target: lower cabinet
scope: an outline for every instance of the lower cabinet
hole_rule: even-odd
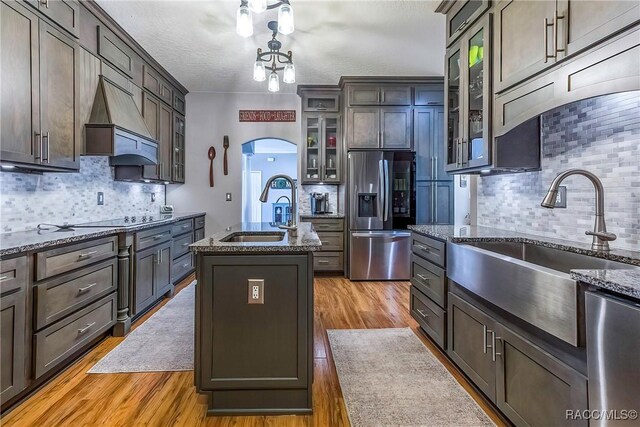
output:
[[[135,316],[143,312],[152,305],[165,293],[171,290],[172,284],[171,278],[172,262],[171,252],[172,243],[170,240],[162,244],[144,250],[136,253],[134,266],[135,270],[135,278],[133,301],[133,315]]]
[[[532,342],[521,336],[486,313],[454,294],[449,293],[448,354],[457,365],[486,396],[490,398],[507,417],[517,426],[541,425],[545,426],[588,425],[586,420],[566,420],[566,410],[587,410],[587,379],[577,371],[547,353]]]
[[[342,274],[344,271],[344,219],[309,215],[301,215],[301,221],[311,222],[318,235],[322,244],[322,248],[314,254],[314,271],[319,272],[335,273]]]

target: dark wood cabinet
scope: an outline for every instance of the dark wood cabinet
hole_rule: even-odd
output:
[[[495,343],[496,347],[496,405],[515,425],[547,425],[551,426],[576,425],[588,425],[588,420],[567,420],[566,415],[567,409],[583,411],[587,409],[587,378],[568,366],[554,358],[532,343],[501,324],[496,333]]]
[[[411,131],[412,125],[412,115],[411,108],[376,107],[372,108],[357,107],[348,109],[347,134],[347,148],[352,149],[360,149],[365,148],[378,149],[382,148],[391,149],[411,149],[412,135]]]
[[[173,96],[173,90],[165,80],[152,68],[147,65],[144,65],[143,70],[143,85],[144,89],[156,96],[169,105],[173,105],[176,100]],[[184,99],[182,97],[182,106],[178,99],[178,107],[184,107]],[[184,113],[184,108],[179,112]]]
[[[305,143],[303,150],[302,163],[303,184],[326,183],[340,183],[342,178],[342,123],[341,116],[336,113],[303,113],[303,139]]]
[[[27,385],[27,377],[25,361],[28,355],[26,346],[29,341],[26,321],[27,317],[27,290],[28,286],[27,259],[24,255],[23,257],[16,258],[0,261],[0,357],[2,361],[0,369],[0,400],[3,404],[25,389]]]
[[[407,85],[385,85],[379,86],[357,85],[350,85],[348,89],[348,106],[355,106],[379,105],[398,106],[410,106],[412,102],[411,91],[411,86]]]
[[[415,87],[414,94],[414,106],[439,106],[444,105],[444,99],[443,88],[441,84],[434,84],[432,85],[424,85]]]
[[[381,127],[380,131],[381,137],[381,141],[380,148],[386,149],[407,150],[412,149],[412,112],[411,108],[393,108],[385,107],[380,110],[380,121]]]
[[[171,290],[172,283],[171,278],[171,272],[173,260],[171,254],[172,243],[170,240],[165,243],[136,252],[134,264],[135,271],[133,301],[133,315],[136,316],[143,312],[152,305],[165,293]]]
[[[171,170],[172,168],[173,154],[173,112],[171,108],[163,103],[158,98],[145,92],[143,102],[143,117],[152,137],[158,141],[158,165],[144,166],[144,170],[143,177],[147,179],[161,180],[170,181],[172,176]]]
[[[444,111],[443,107],[423,107],[414,109],[413,128],[413,143],[416,154],[416,181],[435,180],[451,180],[451,176],[446,174],[444,156],[445,152],[444,147]]]
[[[76,38],[79,38],[80,34],[80,2],[75,0],[36,0],[27,2],[32,5],[37,6],[40,12],[45,15]]]
[[[380,116],[378,108],[351,108],[348,110],[347,131],[347,147],[350,149],[372,148],[374,149],[379,148],[380,140]]]
[[[172,182],[183,183],[185,182],[185,167],[186,163],[185,158],[185,117],[175,112],[174,113],[173,135],[172,166]]]
[[[446,25],[446,32],[447,46],[449,46],[459,37],[491,6],[491,0],[460,0],[454,2],[447,14]]]
[[[134,63],[138,58],[132,49],[104,25],[98,25],[98,53],[101,57],[130,78],[133,76],[134,68]]]
[[[454,181],[416,181],[416,214],[417,223],[422,224],[441,224],[445,225],[453,223],[454,189]]]

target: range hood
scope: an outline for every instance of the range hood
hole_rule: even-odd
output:
[[[84,152],[88,155],[110,155],[110,166],[133,166],[154,165],[158,164],[158,143],[152,136],[145,123],[143,118],[134,101],[132,94],[118,86],[103,76],[100,78],[89,121],[85,126],[86,147]]]

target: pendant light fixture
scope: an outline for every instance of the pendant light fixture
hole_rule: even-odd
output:
[[[265,53],[258,47],[256,61],[254,64],[253,77],[255,81],[265,81],[267,71],[270,71],[268,78],[268,90],[271,92],[278,92],[280,88],[280,79],[277,71],[283,71],[283,82],[290,84],[295,82],[295,69],[292,59],[292,52],[284,53],[280,52],[282,45],[276,38],[279,26],[277,21],[270,21],[267,26],[272,32],[272,38],[267,44],[269,50]]]
[[[268,4],[268,0],[241,0],[240,6],[237,12],[236,32],[243,37],[250,37],[253,33],[252,13],[261,13],[267,10],[278,8],[278,31],[286,35],[291,34],[294,30],[294,20],[293,9],[290,4],[289,0],[279,0],[272,4]]]

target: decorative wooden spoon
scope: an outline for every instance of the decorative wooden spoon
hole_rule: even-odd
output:
[[[224,175],[228,175],[228,165],[227,154],[227,150],[229,147],[229,138],[226,134],[223,139],[224,155],[224,160],[223,164],[224,170]]]
[[[209,181],[210,187],[214,187],[213,163],[213,161],[216,156],[216,151],[214,147],[212,146],[211,145],[208,151],[208,157],[210,161],[209,176]]]

